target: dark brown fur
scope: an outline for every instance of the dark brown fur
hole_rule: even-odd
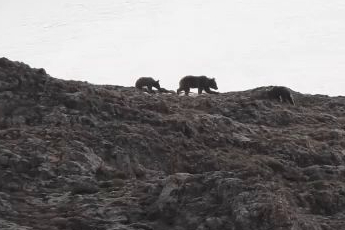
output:
[[[267,95],[269,99],[275,100],[279,100],[282,103],[289,103],[293,105],[295,105],[295,103],[292,95],[290,90],[286,87],[280,86],[274,86],[274,87],[267,91]]]
[[[210,88],[218,90],[217,84],[214,78],[212,78],[212,79],[205,76],[186,76],[182,78],[179,83],[179,88],[177,89],[177,93],[178,95],[181,91],[185,91],[185,95],[188,95],[190,91],[190,88],[198,88],[198,94],[201,94],[203,90],[210,94],[218,94],[218,92],[212,91],[211,92]]]
[[[147,92],[151,93],[155,93],[152,89],[152,87],[154,87],[158,90],[160,90],[160,87],[159,80],[155,81],[153,78],[149,77],[142,77],[138,79],[135,84],[135,87],[141,90],[142,90],[146,91],[146,90],[143,89],[143,87],[147,87],[147,91]]]

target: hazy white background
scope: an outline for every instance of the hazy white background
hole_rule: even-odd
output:
[[[265,85],[284,85],[305,93],[319,93],[333,95],[345,95],[345,0],[168,0],[29,0],[0,0],[0,56],[25,62],[34,67],[44,67],[51,76],[67,79],[85,80],[93,83],[131,86],[139,76],[152,76],[161,80],[161,85],[167,88],[176,89],[180,78],[186,75],[206,75],[217,79],[220,91],[238,91]]]

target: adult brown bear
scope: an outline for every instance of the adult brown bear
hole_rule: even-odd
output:
[[[158,90],[160,90],[160,87],[159,80],[155,81],[152,77],[141,77],[136,81],[135,86],[138,89],[143,90],[150,93],[155,93],[152,89],[152,87],[154,87]],[[143,89],[143,87],[147,87],[147,90]]]
[[[266,92],[269,99],[278,100],[282,103],[284,102],[289,103],[293,105],[295,105],[295,103],[292,95],[290,90],[286,87],[280,86],[275,86],[273,87],[267,91]]]
[[[205,76],[190,76],[190,75],[182,78],[179,83],[179,87],[177,90],[177,92],[178,96],[181,91],[185,91],[185,95],[188,95],[190,91],[190,88],[198,88],[198,94],[201,94],[203,90],[210,94],[218,94],[218,92],[212,91],[211,92],[210,88],[217,90],[218,89],[217,84],[214,77],[212,79]]]

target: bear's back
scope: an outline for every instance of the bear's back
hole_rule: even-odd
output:
[[[289,88],[282,86],[275,86],[266,92],[268,93],[267,94],[270,99],[278,99],[283,101],[284,102],[288,102],[292,104],[293,105],[295,105],[295,103],[291,92]]]
[[[283,86],[277,86],[273,87],[270,91],[271,95],[275,97],[284,96],[290,96],[290,90],[287,88]]]
[[[189,75],[184,77],[180,80],[180,85],[183,89],[184,87],[197,88],[202,86],[206,86],[208,83],[208,78],[205,76],[193,76]]]
[[[138,79],[135,84],[136,88],[142,88],[144,86],[153,86],[155,82],[155,80],[151,77],[142,77]]]

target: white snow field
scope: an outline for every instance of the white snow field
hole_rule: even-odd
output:
[[[216,78],[221,92],[242,90],[267,85],[284,85],[305,93],[336,95],[345,95],[345,1],[341,0],[195,0],[99,0],[0,0],[0,56],[25,62],[34,67],[44,67],[52,76],[67,79],[85,80],[93,83],[132,86],[137,78],[143,76],[151,76],[160,80],[163,87],[176,90],[180,78],[186,75],[205,75]]]

